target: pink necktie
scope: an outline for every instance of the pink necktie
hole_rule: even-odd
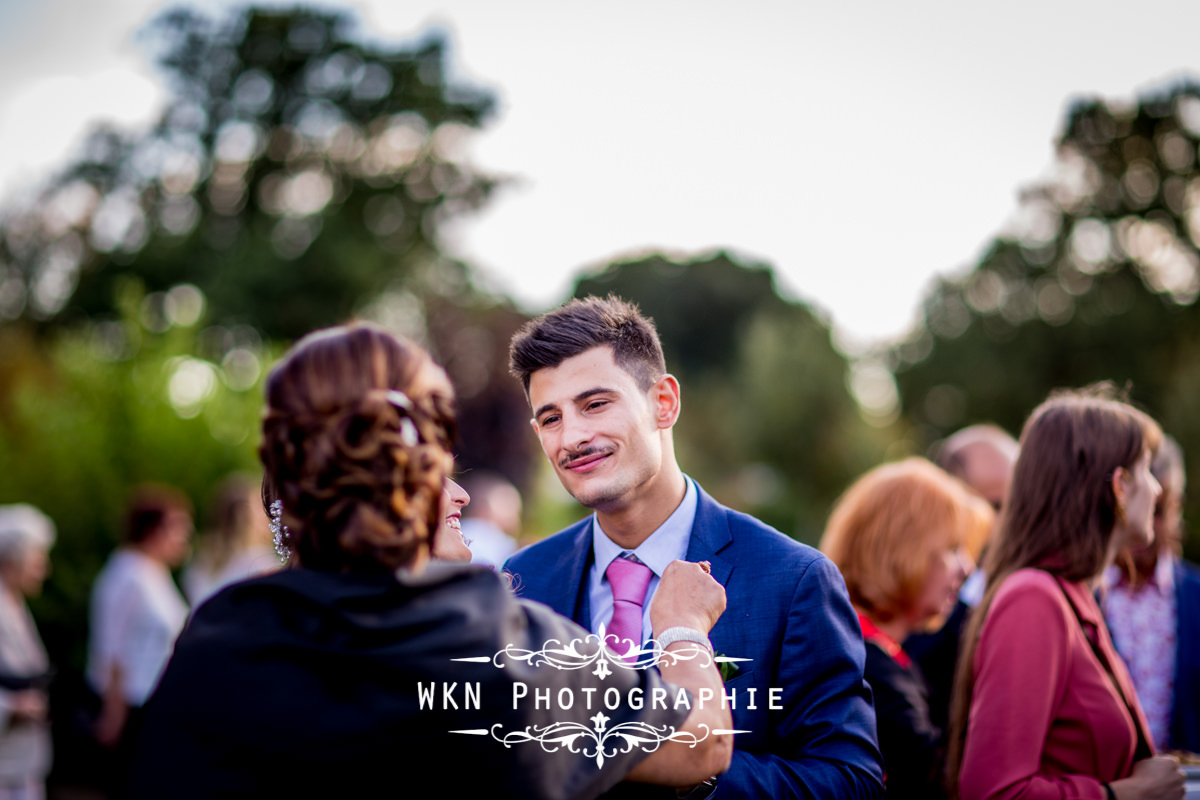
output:
[[[621,556],[611,562],[605,573],[612,589],[614,604],[612,620],[606,629],[606,638],[613,650],[619,654],[628,654],[630,650],[640,648],[642,641],[643,609],[646,593],[653,575],[652,570],[644,564]],[[631,647],[626,640],[634,642]]]

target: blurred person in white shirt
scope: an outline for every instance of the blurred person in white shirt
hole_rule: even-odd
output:
[[[142,707],[155,688],[188,615],[188,607],[170,573],[188,558],[193,527],[192,507],[187,497],[177,490],[164,486],[144,485],[134,491],[129,506],[125,543],[113,553],[93,584],[90,614],[91,622],[87,670],[88,682],[101,700],[94,732],[98,743],[115,751],[111,779],[113,795],[121,797],[132,749],[140,724]]]

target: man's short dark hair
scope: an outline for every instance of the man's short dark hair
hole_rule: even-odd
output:
[[[528,392],[532,374],[540,369],[557,367],[564,361],[598,346],[611,346],[615,362],[632,376],[644,392],[667,371],[660,341],[652,319],[643,315],[636,305],[611,294],[603,299],[593,296],[576,299],[527,323],[514,335],[510,348],[510,370]]]

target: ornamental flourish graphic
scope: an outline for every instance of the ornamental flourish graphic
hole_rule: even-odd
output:
[[[603,682],[617,670],[643,670],[654,666],[664,659],[671,665],[696,659],[703,668],[712,664],[732,664],[750,659],[714,655],[711,651],[697,643],[684,643],[669,652],[653,639],[643,645],[605,633],[605,626],[601,624],[599,632],[564,643],[556,638],[546,641],[541,649],[531,650],[510,645],[493,655],[451,659],[456,662],[489,663],[500,669],[511,663],[520,663],[533,668],[549,667],[559,670],[589,670]],[[584,755],[595,760],[597,768],[602,768],[605,760],[638,747],[648,753],[654,752],[666,741],[674,741],[693,748],[711,735],[744,733],[749,731],[711,729],[702,723],[702,735],[678,730],[671,725],[656,726],[637,721],[623,722],[608,728],[611,717],[600,711],[590,718],[591,727],[579,722],[556,722],[545,726],[531,725],[522,730],[504,731],[501,723],[488,729],[455,730],[450,733],[491,737],[507,747],[535,741],[547,753],[563,750]],[[609,648],[624,643],[630,647],[624,657]]]
[[[688,643],[687,647],[666,652],[654,639],[641,646],[629,639],[620,639],[607,633],[602,623],[598,632],[581,639],[577,638],[565,645],[557,639],[548,640],[540,650],[528,650],[510,645],[490,659],[495,666],[502,668],[505,660],[521,662],[533,667],[550,666],[560,670],[579,670],[594,665],[593,674],[604,681],[611,673],[613,667],[628,670],[642,670],[656,665],[665,657],[672,664],[702,658],[700,666],[705,667],[714,662],[714,657],[707,648],[695,643]],[[609,648],[614,645],[626,644],[628,648],[625,656],[619,656]],[[716,656],[715,661],[732,661],[742,660]],[[586,650],[581,650],[580,645],[595,645]]]
[[[565,748],[574,753],[580,752],[596,761],[597,768],[601,768],[606,758],[611,758],[620,753],[628,753],[636,746],[647,752],[654,752],[665,740],[684,743],[693,748],[709,736],[708,725],[700,725],[705,732],[700,736],[668,726],[655,727],[642,722],[625,722],[606,730],[609,719],[602,711],[589,719],[593,724],[592,729],[580,723],[562,722],[543,727],[529,726],[523,731],[513,731],[501,736],[497,730],[501,725],[493,726],[491,735],[510,749],[513,744],[534,741],[538,742],[544,751],[550,753]]]

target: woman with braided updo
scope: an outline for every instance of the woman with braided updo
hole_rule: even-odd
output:
[[[729,712],[717,702],[702,708],[648,702],[657,692],[675,698],[678,686],[720,697],[721,679],[712,660],[662,661],[659,669],[555,669],[543,660],[508,657],[578,640],[579,653],[595,652],[586,631],[538,604],[514,599],[500,576],[485,568],[431,557],[439,525],[466,501],[447,481],[454,422],[452,387],[423,350],[372,325],[355,325],[318,332],[298,342],[268,376],[261,452],[264,503],[276,520],[278,545],[291,555],[289,568],[228,587],[199,608],[178,642],[162,681],[148,704],[135,772],[133,796],[146,798],[409,797],[480,795],[581,798],[597,796],[623,779],[678,786],[694,784],[728,767],[732,735],[711,732],[731,727]],[[698,565],[676,562],[663,578],[655,610],[676,625],[712,624],[724,609],[724,591]],[[608,744],[602,759],[582,741],[510,739],[559,725],[605,734],[621,725],[677,729],[701,741],[694,747],[668,740],[647,757],[648,748]],[[647,702],[586,707],[584,698],[614,689],[623,697],[644,696]],[[447,763],[448,754],[466,767],[452,774],[429,767]]]

